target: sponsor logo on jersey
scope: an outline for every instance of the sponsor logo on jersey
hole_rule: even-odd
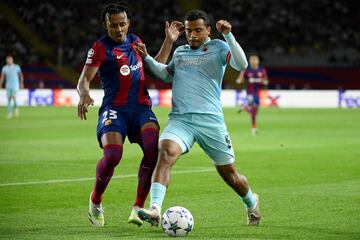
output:
[[[135,65],[131,65],[130,67],[127,65],[122,65],[120,69],[120,73],[124,76],[126,76],[130,74],[130,70],[134,72],[135,71],[136,71],[140,68],[142,67],[142,62],[140,61]]]
[[[142,67],[142,61],[140,61],[135,65],[131,65],[130,67],[131,71],[135,71]]]
[[[191,56],[187,57],[181,57],[178,61],[178,65],[181,65],[185,67],[196,67],[200,66],[204,61],[205,63],[206,57],[204,56]]]

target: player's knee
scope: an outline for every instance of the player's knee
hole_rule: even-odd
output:
[[[179,155],[178,151],[176,148],[176,147],[169,145],[164,145],[160,144],[159,151],[159,160],[161,163],[162,164],[168,165],[170,166],[175,162]]]
[[[104,158],[106,167],[111,168],[115,168],[119,163],[122,157],[122,145],[108,145],[104,147]]]
[[[157,149],[158,145],[159,131],[157,128],[149,127],[144,129],[141,132],[141,137],[142,145],[144,148]]]

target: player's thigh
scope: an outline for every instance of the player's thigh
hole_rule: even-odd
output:
[[[125,118],[120,111],[115,108],[111,107],[105,107],[99,114],[97,129],[97,136],[100,147],[102,147],[108,144],[123,144],[124,140],[125,140],[127,128],[127,124]]]
[[[159,131],[160,128],[156,117],[152,110],[148,107],[141,109],[133,113],[131,117],[127,119],[127,133],[128,138],[131,143],[136,143],[141,144],[141,139],[142,131],[146,129],[147,128],[151,128],[157,130],[155,131]]]
[[[249,94],[248,92],[247,97],[247,101],[248,105],[253,105],[254,103],[254,95],[253,94]]]
[[[160,143],[164,140],[170,140],[174,142],[179,146],[180,146],[181,150],[182,153],[186,153],[190,150],[194,143],[194,129],[191,125],[191,121],[188,116],[171,116],[167,124],[160,137],[159,141]]]
[[[6,90],[8,99],[15,99],[16,95],[18,90],[15,88],[7,88]]]
[[[195,138],[199,145],[204,151],[212,160],[215,165],[225,165],[234,163],[235,159],[234,151],[231,142],[230,137],[225,124],[221,117],[213,116],[208,116],[205,118],[199,119],[198,122],[196,136]]]

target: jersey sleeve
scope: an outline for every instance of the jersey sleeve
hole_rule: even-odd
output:
[[[220,53],[219,55],[221,63],[224,65],[227,64],[229,64],[231,57],[230,49],[227,43],[221,40],[218,40],[217,42]]]
[[[17,66],[17,73],[20,74],[21,72],[21,68],[18,64]]]
[[[5,74],[5,66],[3,66],[1,72],[3,74]]]
[[[263,68],[263,74],[265,79],[269,78],[268,77],[267,72],[265,68]]]
[[[178,48],[174,51],[173,56],[171,60],[167,66],[166,69],[169,74],[169,75],[173,76],[175,72],[175,58],[176,58],[178,54],[177,55],[178,51],[177,51],[178,49]]]
[[[136,36],[135,44],[136,43],[137,44],[142,43],[142,39],[141,41],[140,37]]]
[[[100,67],[103,61],[104,62],[106,58],[106,50],[102,43],[98,41],[96,42],[95,42],[91,49],[88,51],[85,65],[93,67]]]

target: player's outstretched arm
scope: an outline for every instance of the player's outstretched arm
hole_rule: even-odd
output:
[[[165,23],[165,38],[163,43],[158,53],[154,58],[157,61],[164,64],[166,63],[171,52],[171,50],[173,46],[173,44],[184,31],[182,30],[184,26],[182,22],[176,21],[174,21],[169,24],[168,20]]]
[[[219,32],[223,34],[224,37],[229,46],[231,55],[230,66],[239,71],[245,70],[248,65],[248,64],[245,53],[241,47],[237,42],[235,38],[231,32],[232,27],[230,23],[228,21],[224,20],[220,20],[216,23],[216,27]]]
[[[241,71],[237,79],[236,80],[237,85],[238,84],[242,84],[243,83],[245,79],[244,78],[244,71]]]
[[[22,72],[19,73],[20,84],[20,88],[23,89],[24,87],[24,77]]]
[[[77,91],[79,95],[80,99],[78,105],[78,116],[81,120],[85,120],[87,119],[86,114],[88,112],[88,108],[89,106],[94,104],[94,100],[90,97],[90,83],[95,76],[96,72],[98,71],[98,67],[93,67],[87,66],[85,65],[79,78],[77,86]]]
[[[143,43],[140,43],[135,46],[135,49],[141,57],[143,57],[144,60],[148,65],[150,69],[157,77],[166,82],[172,82],[172,77],[167,70],[167,65],[163,64],[158,62],[148,54],[146,47],[147,46]]]

